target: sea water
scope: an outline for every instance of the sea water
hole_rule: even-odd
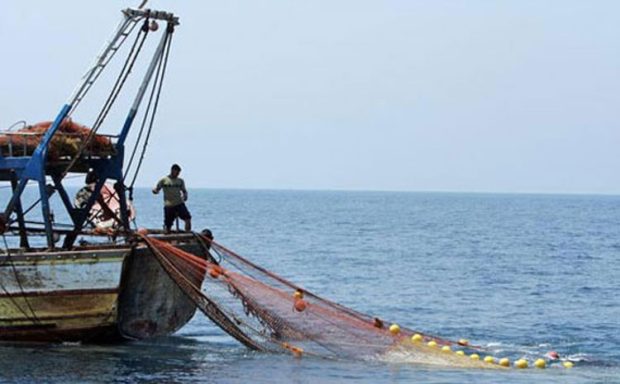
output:
[[[195,229],[210,228],[221,243],[273,271],[329,299],[392,322],[451,339],[466,338],[493,351],[496,356],[536,358],[553,349],[576,362],[570,371],[556,364],[545,370],[488,371],[421,366],[401,361],[333,361],[317,358],[252,352],[235,342],[198,313],[190,323],[173,336],[118,345],[50,345],[0,346],[0,382],[97,382],[330,383],[398,383],[402,382],[447,383],[517,383],[550,382],[573,383],[620,382],[620,196],[298,191],[193,190],[188,201]],[[135,194],[139,226],[161,228],[163,218],[161,196],[153,196],[148,189],[140,189]]]

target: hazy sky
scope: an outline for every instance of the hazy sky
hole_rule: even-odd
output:
[[[183,176],[190,187],[477,191],[502,192],[567,192],[620,193],[620,30],[618,1],[526,1],[354,0],[167,1],[149,1],[149,7],[170,9],[179,15],[182,23],[174,37],[171,60],[154,134],[139,184],[152,185],[176,161],[184,167]],[[0,129],[22,119],[32,122],[53,118],[118,22],[121,8],[138,5],[139,1],[3,1],[0,16],[1,73],[0,78]],[[88,124],[95,106],[80,109],[73,118]],[[126,109],[115,109],[113,118],[121,121]],[[102,90],[111,87],[111,79],[103,78]],[[118,130],[113,124],[106,131]]]

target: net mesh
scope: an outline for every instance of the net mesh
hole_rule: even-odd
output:
[[[386,360],[465,367],[496,368],[500,367],[453,353],[453,349],[441,348],[447,346],[458,346],[454,342],[407,328],[391,329],[386,321],[356,311],[320,297],[253,263],[210,239],[202,238],[219,259],[205,260],[160,240],[144,236],[146,242],[163,267],[184,292],[194,301],[199,309],[225,331],[245,345],[256,350],[275,352],[290,352],[296,356],[309,355],[337,359]],[[193,285],[194,278],[204,279],[202,286]],[[416,340],[412,342],[412,336],[417,334]]]

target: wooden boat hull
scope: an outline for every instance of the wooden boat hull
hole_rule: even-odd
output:
[[[167,335],[175,332],[188,322],[195,313],[196,307],[166,274],[148,248],[142,245],[134,248],[117,246],[93,249],[78,249],[73,251],[13,253],[9,256],[0,254],[0,341],[32,341],[55,342],[71,341],[90,342],[114,342],[129,339],[140,339]],[[187,242],[179,246],[197,255],[204,256],[204,252],[196,242]]]

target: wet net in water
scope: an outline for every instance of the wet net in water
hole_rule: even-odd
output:
[[[391,326],[382,320],[356,311],[320,297],[255,264],[221,245],[207,238],[200,238],[220,260],[205,260],[160,240],[145,236],[143,238],[166,271],[177,284],[196,304],[199,309],[221,328],[249,348],[262,351],[279,352],[286,351],[298,356],[309,355],[335,359],[386,360],[465,367],[496,368],[501,367],[454,353],[453,348],[457,343],[410,329]],[[201,287],[191,282],[197,279],[204,280]]]

